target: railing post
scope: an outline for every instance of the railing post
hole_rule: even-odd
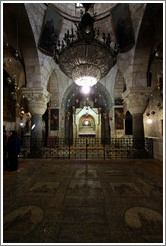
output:
[[[70,136],[69,138],[69,160],[70,158]]]
[[[42,150],[43,148],[43,139],[41,138],[32,138],[31,136],[30,150],[30,154],[31,158],[42,158],[43,156]]]
[[[150,158],[154,158],[153,145],[153,139],[151,138],[145,138],[145,141],[146,145],[145,143],[146,149],[146,150],[148,153],[148,157]]]
[[[105,158],[105,137],[104,139],[104,160]]]
[[[153,139],[151,139],[150,143],[151,141],[151,158],[154,158],[154,152],[153,143]]]
[[[86,159],[88,159],[88,142],[86,137]]]

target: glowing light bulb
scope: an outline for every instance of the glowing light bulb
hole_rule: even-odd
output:
[[[88,94],[90,91],[90,87],[87,85],[86,85],[82,87],[82,91],[84,94]]]
[[[148,119],[147,122],[148,124],[152,124],[152,119]]]
[[[33,124],[33,127],[32,125],[31,129],[32,131],[35,127],[35,124]]]
[[[90,27],[88,25],[85,30],[85,31],[87,34],[90,33]]]

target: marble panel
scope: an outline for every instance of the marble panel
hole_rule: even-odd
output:
[[[29,196],[52,196],[56,193],[58,186],[59,188],[60,182],[36,182],[29,190],[26,195]]]

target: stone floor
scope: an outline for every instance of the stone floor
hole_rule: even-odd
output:
[[[19,160],[19,169],[14,172],[10,172],[4,171],[4,197],[3,201],[4,221],[3,239],[4,243],[162,243],[163,239],[163,229],[162,216],[163,207],[162,176],[162,163],[158,161],[150,159],[144,160],[122,160],[118,161],[90,160],[43,160]]]

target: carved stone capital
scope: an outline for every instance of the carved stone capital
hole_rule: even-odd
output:
[[[28,100],[28,104],[30,112],[33,115],[43,115],[45,112],[47,108],[47,103],[49,102],[50,98],[50,94],[46,89],[42,88],[22,88],[22,96],[26,98]]]
[[[144,113],[145,110],[147,106],[148,102],[148,97],[150,96],[151,92],[151,88],[147,88],[147,87],[145,88],[130,88],[124,92],[122,96],[124,100],[125,105],[126,103],[127,108],[130,112],[132,114]]]

